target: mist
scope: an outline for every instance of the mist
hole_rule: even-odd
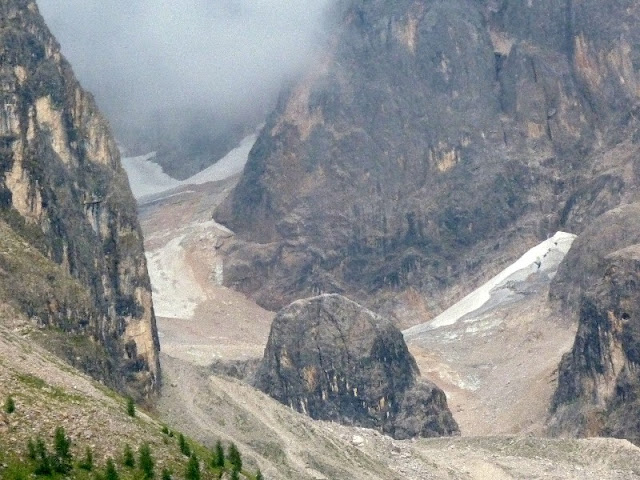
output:
[[[113,0],[38,0],[40,10],[83,86],[94,94],[100,107],[120,130],[164,112],[208,109],[220,118],[242,118],[270,105],[286,79],[298,73],[313,56],[322,39],[323,13],[330,0],[303,1],[299,0]]]

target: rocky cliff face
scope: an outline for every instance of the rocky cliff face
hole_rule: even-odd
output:
[[[281,402],[316,419],[325,419],[372,428],[378,428],[396,438],[425,437],[458,434],[458,428],[448,408],[444,392],[431,383],[417,382],[418,368],[404,341],[402,334],[392,323],[339,295],[325,295],[295,302],[279,312],[273,323],[263,359],[256,374],[254,385]]]
[[[136,209],[108,124],[98,111],[92,97],[81,88],[38,12],[35,2],[28,0],[6,0],[0,6],[0,218],[47,259],[60,266],[87,293],[88,303],[75,302],[74,298],[57,298],[54,289],[43,291],[41,297],[25,295],[34,286],[16,282],[14,291],[3,300],[15,305],[40,325],[88,339],[95,344],[94,351],[104,349],[103,364],[99,367],[88,365],[80,350],[66,344],[62,349],[71,362],[79,364],[95,376],[137,397],[151,395],[159,386],[158,340],[140,229],[136,217]],[[22,275],[22,271],[10,271],[0,268],[6,283]]]
[[[640,59],[640,6],[627,0],[603,3],[596,0],[516,2],[504,0],[417,0],[396,2],[351,0],[335,10],[336,27],[325,54],[282,98],[255,145],[240,183],[215,216],[238,233],[241,240],[228,250],[226,282],[254,295],[260,303],[273,309],[302,296],[324,292],[344,292],[366,301],[412,288],[428,295],[431,309],[442,309],[443,292],[464,279],[471,289],[489,255],[508,261],[515,244],[534,244],[561,228],[578,234],[591,219],[632,196],[638,180],[636,132]]]
[[[576,312],[580,324],[573,349],[564,356],[559,368],[558,385],[552,404],[553,417],[550,426],[551,432],[556,434],[569,433],[580,435],[614,436],[640,443],[640,424],[637,420],[640,409],[640,380],[637,373],[640,365],[640,295],[638,288],[640,281],[640,205],[634,204],[618,208],[604,215],[585,231],[556,278],[558,296],[567,313]]]

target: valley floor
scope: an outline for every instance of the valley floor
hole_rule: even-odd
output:
[[[355,479],[525,479],[544,478],[567,479],[628,479],[640,477],[640,449],[625,441],[607,439],[571,440],[535,438],[542,430],[560,356],[571,347],[576,327],[551,316],[545,301],[549,282],[534,275],[524,292],[522,270],[515,282],[509,283],[511,299],[504,304],[486,303],[481,308],[437,329],[408,330],[406,338],[423,374],[446,391],[455,419],[460,423],[463,438],[398,441],[369,430],[310,420],[288,409],[239,380],[213,373],[211,363],[249,364],[262,356],[273,314],[260,308],[241,294],[221,286],[225,269],[217,251],[224,242],[233,241],[232,233],[211,219],[211,211],[233,186],[233,177],[213,183],[187,186],[145,201],[140,208],[161,339],[164,391],[157,410],[168,424],[179,426],[207,445],[219,437],[232,440],[257,461],[268,478]]]

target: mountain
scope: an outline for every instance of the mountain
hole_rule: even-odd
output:
[[[0,3],[0,229],[0,305],[25,316],[34,333],[46,346],[96,378],[136,398],[151,397],[160,387],[159,345],[140,227],[137,218],[136,208],[109,125],[99,112],[91,95],[82,89],[39,13],[35,2],[27,0],[7,0]]]
[[[640,8],[634,1],[562,1],[510,2],[506,0],[420,0],[399,2],[354,0],[342,2],[332,11],[334,30],[323,54],[298,82],[287,89],[261,132],[237,187],[215,214],[215,219],[231,228],[240,239],[226,249],[225,282],[251,295],[263,306],[275,310],[295,299],[325,292],[342,293],[371,306],[401,315],[403,305],[417,295],[433,316],[512,262],[524,246],[530,248],[559,230],[580,234],[594,218],[621,203],[633,201],[638,180],[637,110],[639,95]]]
[[[586,436],[611,436],[628,439],[636,443],[640,442],[640,425],[636,419],[640,408],[640,381],[637,374],[640,358],[638,354],[640,346],[640,298],[637,287],[640,269],[640,204],[634,203],[611,210],[594,221],[568,254],[555,279],[552,297],[566,316],[577,322],[578,329],[572,349],[563,356],[558,373],[558,383],[552,403],[552,421],[549,428],[552,433]]]

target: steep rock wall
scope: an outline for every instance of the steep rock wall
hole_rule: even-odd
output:
[[[368,303],[412,289],[428,294],[429,307],[436,311],[445,306],[447,289],[464,280],[472,288],[482,275],[483,257],[502,258],[506,265],[515,245],[535,244],[560,228],[578,233],[588,221],[632,195],[638,181],[629,152],[638,152],[632,136],[638,125],[635,114],[638,97],[639,8],[634,2],[558,1],[513,2],[494,0],[353,1],[340,3],[334,12],[338,27],[315,66],[285,92],[258,139],[239,185],[214,216],[238,233],[240,240],[227,250],[226,282],[254,296],[261,304],[276,309],[298,297],[325,292],[345,292]],[[613,147],[622,150],[612,159],[606,155]]]
[[[35,2],[27,0],[10,0],[0,3],[0,216],[28,242],[57,264],[61,265],[87,289],[93,301],[90,310],[78,309],[72,304],[44,309],[35,304],[20,304],[21,308],[39,324],[86,335],[106,350],[105,367],[91,372],[106,382],[136,397],[151,395],[159,386],[158,340],[140,228],[136,216],[136,207],[108,124],[99,112],[91,95],[82,89],[39,13]],[[41,298],[43,304],[56,306],[56,298]],[[80,361],[71,348],[66,353],[72,362]],[[16,297],[3,300],[20,303]]]

